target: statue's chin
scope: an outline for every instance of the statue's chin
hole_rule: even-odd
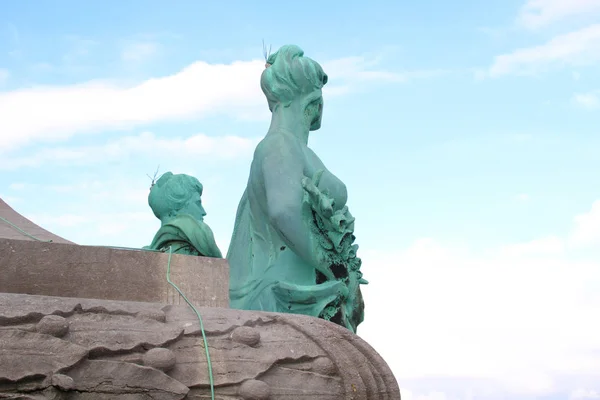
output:
[[[320,118],[316,120],[311,124],[310,129],[311,131],[315,131],[321,128],[321,120]]]

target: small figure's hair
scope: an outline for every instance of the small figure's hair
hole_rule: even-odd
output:
[[[151,189],[148,198],[148,203],[156,217],[161,220],[166,217],[173,216],[187,204],[195,193],[202,195],[203,187],[201,183],[194,177],[184,174],[174,174],[171,172],[166,172],[158,179]]]
[[[271,45],[269,45],[268,51],[265,43],[263,38],[262,44],[263,42],[263,55],[266,63],[268,60],[271,54]]]
[[[294,99],[312,94],[317,91],[320,91],[327,82],[328,78],[322,68],[316,61],[304,56],[303,50],[299,47],[295,45],[286,45],[281,47],[278,51],[270,55],[267,60],[268,67],[263,72],[261,76],[261,88],[268,100],[270,106],[276,106],[280,104],[285,107],[289,106]],[[315,99],[308,99],[307,103]]]

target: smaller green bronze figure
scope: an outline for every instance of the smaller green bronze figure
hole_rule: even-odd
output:
[[[213,232],[203,220],[206,213],[202,205],[201,198],[203,190],[202,184],[194,177],[184,174],[174,174],[166,171],[151,188],[148,198],[148,202],[155,216],[161,221],[161,225],[150,246],[143,247],[146,249],[159,250],[171,247],[173,253],[218,258],[222,258],[222,254],[215,242]]]

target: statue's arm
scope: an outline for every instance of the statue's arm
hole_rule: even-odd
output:
[[[261,171],[263,176],[266,199],[266,212],[270,224],[278,233],[286,245],[300,257],[325,275],[328,279],[335,279],[327,263],[319,257],[319,252],[318,240],[310,228],[308,217],[303,214],[303,202],[304,190],[301,183],[304,176],[305,162],[301,149],[288,147],[279,142],[278,151],[270,151],[263,158]]]

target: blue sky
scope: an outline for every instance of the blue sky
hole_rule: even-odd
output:
[[[24,0],[4,3],[0,17],[0,196],[17,210],[48,229],[78,243],[140,247],[149,243],[159,224],[146,204],[150,178],[155,170],[194,174],[204,185],[207,217],[222,251],[226,253],[238,201],[244,189],[254,146],[268,128],[269,113],[258,83],[263,68],[262,39],[274,47],[297,43],[329,73],[322,129],[313,133],[309,143],[331,171],[347,183],[365,277],[366,321],[358,330],[389,362],[407,400],[532,399],[600,399],[600,326],[597,321],[600,299],[600,0],[528,0],[392,2],[388,1],[302,2],[301,6],[272,2],[67,1],[39,2]]]

